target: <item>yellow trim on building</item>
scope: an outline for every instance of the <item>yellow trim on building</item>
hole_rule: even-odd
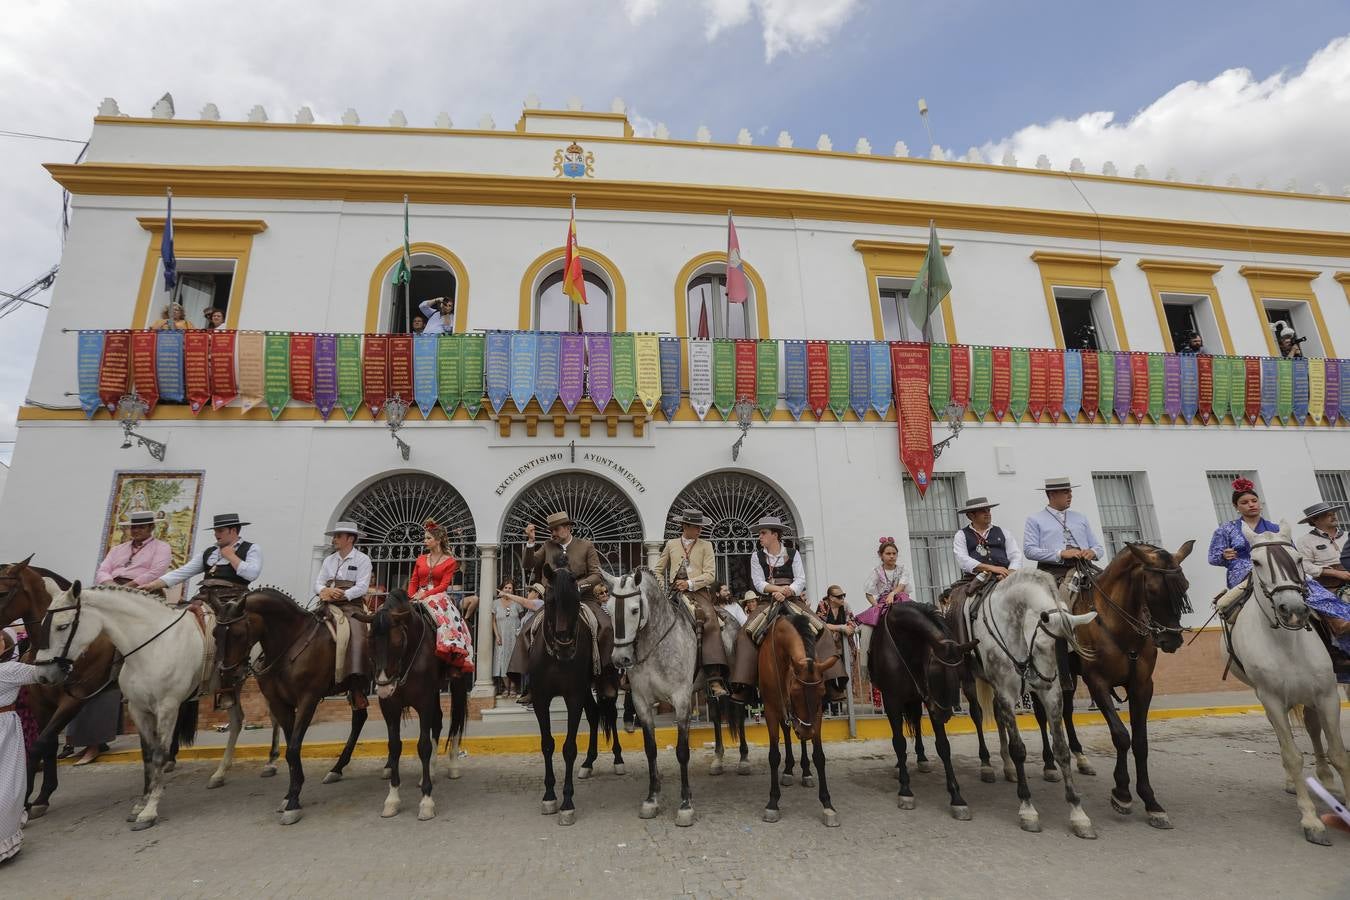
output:
[[[891,242],[872,240],[855,240],[851,246],[862,255],[870,301],[875,340],[885,340],[884,328],[879,293],[878,279],[883,277],[902,278],[913,278],[917,276],[928,248],[927,243]],[[951,344],[959,343],[956,330],[953,309],[955,298],[953,294],[948,296],[940,306],[945,332],[945,342]],[[941,250],[944,257],[950,256],[953,245],[942,244]]]
[[[1166,293],[1176,293],[1207,296],[1209,300],[1226,355],[1234,355],[1234,348],[1226,318],[1212,276],[1222,269],[1222,265],[1161,259],[1140,259],[1136,265],[1146,274],[1153,300],[1165,351],[1176,352],[1167,321],[1161,294]]]
[[[225,328],[238,329],[253,238],[267,229],[265,221],[258,219],[235,220],[192,218],[175,218],[174,223],[174,255],[177,260],[202,259],[227,259],[235,262],[226,314]],[[151,310],[151,303],[155,294],[165,219],[161,217],[138,217],[138,224],[150,234],[146,256],[130,327],[136,329],[148,327],[157,311]]]
[[[1337,282],[1341,284],[1345,292],[1348,302],[1350,302],[1350,270],[1334,273],[1333,277]]]
[[[1269,326],[1263,299],[1303,301],[1307,304],[1319,333],[1324,355],[1329,358],[1336,357],[1336,352],[1311,283],[1316,278],[1321,274],[1320,270],[1255,266],[1243,266],[1238,271],[1248,282],[1257,316],[1271,356],[1280,356],[1273,330]]]
[[[560,246],[541,254],[527,267],[521,281],[518,319],[518,330],[537,330],[533,319],[534,292],[541,272],[552,264],[565,259],[566,247]],[[599,267],[608,278],[613,290],[613,332],[627,332],[626,285],[618,267],[610,258],[590,248],[578,247],[578,252],[584,263],[589,262]]]
[[[925,228],[935,219],[947,229],[1098,241],[1232,250],[1246,253],[1289,254],[1350,259],[1350,232],[1328,232],[957,203],[787,190],[650,182],[566,179],[462,173],[257,167],[172,166],[104,163],[46,164],[54,179],[76,195],[161,196],[170,185],[178,196],[400,203],[406,193],[412,202],[462,205],[567,208],[574,193],[590,209],[693,213],[723,216],[730,206],[739,216],[852,222]]]
[[[690,259],[681,269],[676,278],[674,285],[675,311],[675,335],[681,338],[689,338],[687,299],[688,284],[698,269],[712,263],[726,263],[726,250],[705,252]],[[749,263],[743,261],[745,272],[753,287],[758,339],[767,339],[771,337],[767,310],[768,296],[764,281],[758,271]]]
[[[454,333],[464,334],[468,323],[469,277],[465,266],[456,254],[442,245],[429,242],[413,242],[409,245],[411,255],[423,254],[435,256],[449,266],[455,277],[455,302]],[[371,275],[365,323],[365,333],[377,333],[380,329],[380,310],[385,284],[391,278],[392,270],[402,255],[402,246],[389,252],[376,266]]]
[[[1035,251],[1030,257],[1039,268],[1055,345],[1063,350],[1066,346],[1059,318],[1054,292],[1055,286],[1103,290],[1107,297],[1116,338],[1116,349],[1128,351],[1130,347],[1116,291],[1110,270],[1119,263],[1119,258],[1087,254],[1075,254],[1059,252]]]

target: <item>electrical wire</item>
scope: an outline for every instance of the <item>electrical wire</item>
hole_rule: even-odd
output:
[[[6,130],[0,129],[0,136],[29,139],[45,140],[81,144],[87,143],[85,141],[76,139],[70,139],[62,137]]]

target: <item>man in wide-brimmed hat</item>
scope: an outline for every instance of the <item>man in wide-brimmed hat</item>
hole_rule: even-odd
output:
[[[986,497],[970,497],[957,512],[966,516],[969,523],[953,535],[953,551],[963,576],[950,587],[948,610],[956,610],[950,613],[949,619],[956,627],[955,641],[962,642],[969,640],[967,618],[964,611],[968,595],[982,595],[986,589],[1022,567],[1024,558],[1015,538],[993,523],[993,509],[1000,505]]]
[[[710,589],[716,577],[716,560],[712,544],[700,536],[706,520],[699,509],[687,508],[674,520],[681,530],[681,536],[668,541],[662,551],[655,568],[674,592],[688,598],[696,607],[696,623],[701,635],[701,660],[710,690],[715,697],[726,695],[725,679],[728,673],[728,663],[721,636],[721,624],[714,605]]]
[[[1332,592],[1340,595],[1350,584],[1350,573],[1343,564],[1342,557],[1347,547],[1347,534],[1338,527],[1337,513],[1341,505],[1330,501],[1321,501],[1304,509],[1300,524],[1308,524],[1312,530],[1297,539],[1296,544],[1302,556],[1302,564],[1307,575]]]
[[[351,521],[339,521],[325,535],[331,538],[335,551],[324,559],[314,587],[318,600],[326,603],[343,602],[362,603],[368,591],[372,573],[372,562],[369,556],[356,548],[356,541],[365,535],[356,523]]]
[[[1046,478],[1044,489],[1048,505],[1027,518],[1024,529],[1023,548],[1026,558],[1036,561],[1040,569],[1047,571],[1060,583],[1075,568],[1080,560],[1089,562],[1102,559],[1106,553],[1101,541],[1084,515],[1070,508],[1075,486],[1067,477]]]
[[[95,584],[113,584],[140,587],[154,581],[168,572],[171,565],[171,548],[166,542],[153,537],[156,520],[156,514],[145,509],[129,512],[127,519],[118,523],[127,530],[130,539],[112,547],[97,569]]]
[[[243,594],[251,583],[260,577],[263,563],[261,551],[256,544],[240,539],[241,528],[251,523],[241,520],[236,512],[214,515],[212,527],[205,529],[214,532],[214,543],[199,554],[189,558],[186,564],[143,587],[147,590],[163,589],[185,582],[199,574],[204,576],[197,596],[209,593],[230,599]]]

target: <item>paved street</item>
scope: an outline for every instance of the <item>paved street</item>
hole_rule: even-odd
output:
[[[261,781],[258,762],[243,762],[223,789],[207,792],[208,763],[188,762],[172,777],[157,828],[133,834],[123,820],[141,778],[138,765],[102,765],[61,771],[63,782],[50,815],[29,825],[23,855],[0,872],[5,882],[45,896],[157,897],[184,896],[523,896],[668,897],[778,896],[937,897],[1163,897],[1236,890],[1245,896],[1350,897],[1350,835],[1335,834],[1330,849],[1303,841],[1293,798],[1284,793],[1277,745],[1263,716],[1160,721],[1152,727],[1155,785],[1177,828],[1167,833],[1146,826],[1138,800],[1134,817],[1116,816],[1107,805],[1107,732],[1099,727],[1080,730],[1101,775],[1081,779],[1100,839],[1088,843],[1069,834],[1061,784],[1031,783],[1045,831],[1035,835],[1018,830],[1014,786],[979,782],[972,735],[956,738],[962,782],[974,819],[958,823],[948,815],[940,771],[915,775],[916,811],[897,810],[889,743],[828,744],[830,785],[843,827],[823,827],[815,789],[785,788],[782,823],[766,826],[759,819],[768,791],[763,748],[752,749],[753,776],[707,776],[708,753],[695,753],[696,826],[677,829],[671,799],[679,797],[673,752],[663,758],[668,808],[656,820],[640,821],[636,811],[646,784],[638,737],[626,734],[628,774],[617,778],[605,761],[592,781],[579,783],[577,824],[567,829],[539,813],[541,770],[537,756],[475,756],[464,761],[462,780],[436,782],[439,815],[431,822],[416,821],[416,774],[404,763],[403,813],[390,821],[378,817],[386,789],[374,760],[358,760],[341,784],[322,786],[323,762],[310,761],[305,820],[283,829],[272,811],[284,789],[284,776]]]

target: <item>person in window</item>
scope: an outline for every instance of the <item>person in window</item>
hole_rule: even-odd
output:
[[[1177,350],[1178,353],[1186,355],[1207,355],[1204,345],[1202,336],[1194,330],[1187,332]]]
[[[161,317],[153,322],[149,327],[154,330],[187,330],[195,328],[186,320],[183,307],[176,301],[165,306],[161,311]]]
[[[474,672],[471,636],[458,609],[447,595],[459,564],[451,551],[448,533],[436,521],[429,519],[424,522],[424,544],[427,551],[418,557],[406,589],[411,600],[423,604],[431,614],[437,625],[436,655],[454,668],[463,672]]]
[[[206,310],[204,314],[206,325],[206,329],[213,330],[223,328],[225,323],[225,314],[224,310],[212,307]]]
[[[1288,358],[1303,358],[1302,344],[1307,340],[1299,337],[1293,327],[1284,322],[1275,322],[1275,332],[1281,357]]]
[[[411,327],[412,334],[423,334],[427,323],[426,317],[419,313],[412,316]]]
[[[428,334],[454,333],[453,320],[455,304],[453,298],[438,297],[421,302],[418,308],[426,318],[422,334]]]
[[[872,570],[864,585],[864,591],[869,607],[857,616],[856,620],[861,629],[860,642],[860,671],[867,673],[869,647],[873,629],[881,621],[890,605],[895,602],[906,602],[910,600],[907,590],[910,579],[909,573],[899,558],[898,548],[893,537],[880,537],[876,551],[880,564]]]

